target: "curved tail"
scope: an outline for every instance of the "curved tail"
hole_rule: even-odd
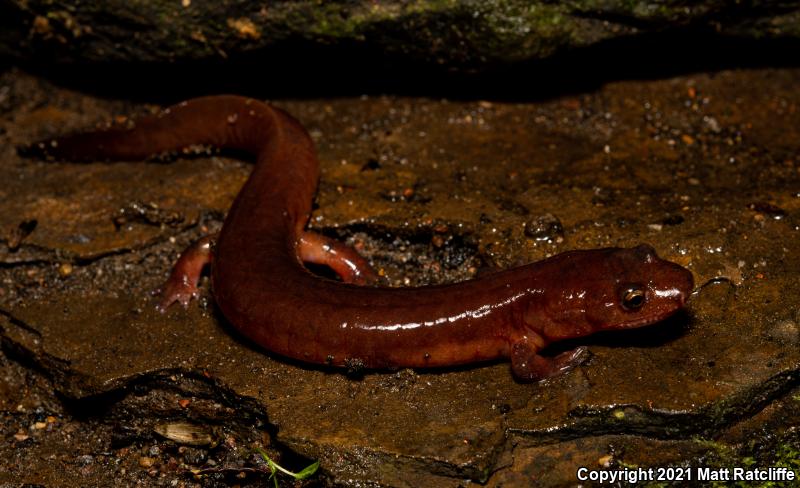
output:
[[[257,153],[269,138],[275,126],[276,110],[264,103],[239,96],[226,95],[199,98],[164,109],[161,113],[141,118],[127,126],[119,126],[39,141],[26,146],[18,146],[18,154],[27,157],[39,157],[51,160],[87,161],[98,161],[139,160],[154,156],[177,152],[195,152],[199,147],[212,146],[228,148]]]

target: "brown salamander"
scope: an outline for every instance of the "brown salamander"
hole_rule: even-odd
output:
[[[302,126],[285,112],[258,101],[237,96],[213,96],[190,100],[164,110],[160,115],[142,118],[132,126],[72,135],[31,145],[29,149],[49,157],[70,160],[134,160],[195,145],[210,145],[247,151],[257,157],[254,169],[232,205],[214,245],[206,238],[188,249],[179,260],[163,291],[162,309],[177,301],[185,305],[196,293],[201,268],[213,259],[211,276],[214,299],[229,322],[251,340],[274,353],[312,363],[373,368],[448,366],[509,357],[514,375],[523,381],[550,377],[579,363],[584,347],[549,358],[537,354],[550,342],[585,336],[598,331],[638,327],[661,321],[683,307],[693,287],[692,274],[681,266],[659,258],[652,247],[612,248],[565,252],[545,260],[456,284],[408,288],[360,287],[374,277],[368,264],[353,249],[305,229],[319,177],[319,165],[312,140]],[[343,278],[341,282],[313,275],[303,265],[303,261],[329,265]]]

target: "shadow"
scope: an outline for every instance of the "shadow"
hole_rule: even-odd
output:
[[[581,346],[599,346],[611,348],[653,348],[660,347],[681,337],[690,330],[692,318],[685,308],[663,321],[650,325],[633,329],[608,331],[601,331],[585,338],[571,339],[551,344],[541,351],[543,355],[550,356]]]
[[[235,93],[260,98],[326,98],[386,94],[469,100],[475,99],[525,102],[591,91],[610,81],[637,79],[652,79],[729,69],[800,66],[800,57],[789,55],[800,50],[800,39],[753,39],[720,35],[709,28],[685,27],[664,32],[643,34],[608,40],[586,48],[563,52],[551,58],[502,66],[490,66],[480,73],[467,73],[466,67],[451,70],[389,55],[372,47],[356,43],[325,46],[295,40],[270,48],[227,58],[178,63],[140,64],[135,63],[73,64],[16,60],[15,64],[32,73],[49,79],[60,85],[101,96],[167,104],[196,96],[220,93]],[[0,66],[9,63],[0,59]]]

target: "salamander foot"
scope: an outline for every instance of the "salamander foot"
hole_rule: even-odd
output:
[[[199,293],[198,286],[201,274],[204,268],[213,261],[213,246],[218,234],[213,234],[200,239],[188,247],[181,255],[175,264],[169,277],[162,287],[154,292],[162,298],[156,307],[162,313],[176,301],[186,308],[191,299],[197,297]]]
[[[537,354],[537,350],[527,342],[522,341],[513,345],[511,355],[511,365],[514,376],[519,380],[529,382],[542,380],[556,376],[570,370],[584,361],[588,358],[588,349],[584,346],[560,354],[552,358],[548,358]]]

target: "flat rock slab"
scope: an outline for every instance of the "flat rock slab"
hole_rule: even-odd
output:
[[[782,398],[800,379],[800,320],[796,292],[800,283],[800,101],[798,69],[725,72],[659,81],[613,83],[591,94],[539,103],[455,102],[395,97],[277,102],[304,123],[319,145],[323,171],[312,227],[358,244],[394,285],[465,279],[484,266],[508,267],[572,249],[650,243],[665,257],[689,267],[699,287],[686,313],[649,328],[588,338],[592,359],[564,376],[541,384],[516,384],[505,363],[436,371],[373,372],[358,378],[290,362],[265,353],[240,338],[212,306],[206,285],[201,301],[159,315],[149,294],[165,277],[178,251],[195,237],[214,230],[249,171],[248,164],[211,154],[170,163],[60,164],[21,159],[13,146],[119,116],[147,112],[153,107],[94,99],[54,87],[14,70],[0,78],[2,120],[0,164],[0,257],[2,342],[51,374],[61,395],[86,400],[167,374],[179,390],[184,377],[198,378],[248,412],[265,415],[283,446],[320,462],[333,481],[344,483],[374,482],[394,486],[457,485],[464,480],[523,483],[533,477],[554,485],[574,481],[574,470],[621,440],[654,452],[638,462],[666,463],[681,458],[662,446],[669,444],[688,457],[698,446],[682,449],[681,442],[697,436],[716,436]],[[584,456],[554,458],[548,445]],[[775,429],[798,423],[789,414]]]
[[[550,57],[555,53],[621,38],[671,32],[677,39],[688,30],[728,39],[800,39],[800,10],[795,2],[762,3],[752,6],[718,1],[664,2],[609,0],[601,2],[584,0],[561,2],[518,0],[495,0],[483,2],[453,0],[441,2],[373,1],[323,2],[308,0],[269,3],[241,0],[220,3],[154,0],[134,3],[123,0],[87,3],[76,0],[14,0],[3,3],[0,25],[0,54],[47,63],[133,63],[257,59],[259,64],[290,61],[282,51],[300,47],[305,55],[322,62],[330,55],[340,64],[355,56],[368,56],[379,64],[385,54],[406,63],[472,71]]]

